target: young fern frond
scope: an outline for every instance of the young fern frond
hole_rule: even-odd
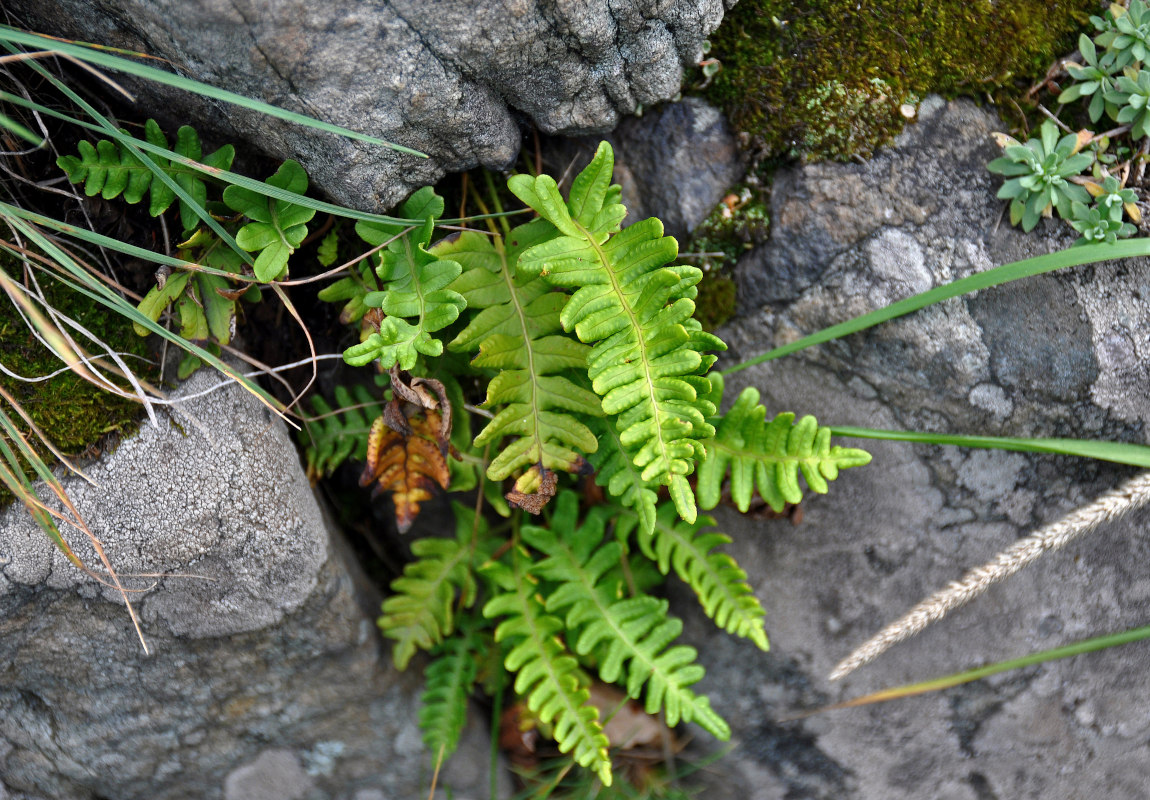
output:
[[[554,721],[554,738],[561,752],[572,752],[576,762],[598,774],[604,784],[611,785],[611,765],[608,753],[609,742],[600,724],[598,710],[588,704],[589,690],[581,681],[577,661],[566,649],[556,634],[564,630],[563,622],[546,612],[537,594],[538,580],[530,574],[528,557],[521,547],[512,547],[510,566],[501,562],[485,564],[484,572],[502,592],[487,602],[483,609],[484,617],[505,617],[496,628],[495,642],[513,644],[504,661],[507,670],[516,674],[515,692],[526,697],[528,707],[545,725]]]
[[[350,457],[362,461],[366,456],[371,420],[383,414],[381,402],[363,385],[355,385],[350,390],[343,385],[335,387],[334,396],[337,407],[336,411],[319,395],[313,396],[311,402],[316,415],[322,418],[314,421],[305,420],[297,436],[305,451],[306,470],[309,480],[313,482],[333,474],[336,468]]]
[[[645,532],[632,512],[623,512],[617,516],[617,537],[624,538],[636,529],[638,545],[643,553],[656,562],[664,576],[673,568],[678,576],[694,590],[705,613],[722,629],[734,635],[749,639],[765,652],[769,647],[763,624],[765,612],[746,581],[746,574],[729,554],[714,551],[715,547],[729,543],[732,539],[715,531],[700,533],[700,529],[714,525],[715,521],[709,516],[701,516],[694,524],[677,520],[671,508],[664,506],[659,509],[653,534]]]
[[[445,288],[461,273],[462,267],[455,261],[439,259],[426,249],[430,242],[435,219],[443,214],[443,200],[428,186],[413,194],[401,207],[400,213],[406,218],[426,220],[422,226],[409,232],[397,225],[362,221],[356,224],[356,233],[368,243],[377,246],[391,240],[380,256],[376,272],[384,287],[382,291],[370,292],[363,299],[364,305],[383,311],[378,331],[372,333],[362,342],[344,351],[344,361],[354,366],[363,366],[378,358],[385,369],[398,364],[403,370],[412,370],[420,354],[433,357],[443,354],[443,343],[432,335],[454,322],[467,303],[458,292]]]
[[[236,244],[245,251],[259,253],[252,267],[259,281],[273,281],[286,274],[289,259],[307,236],[307,223],[315,216],[315,209],[265,195],[245,187],[230,185],[223,191],[223,199],[227,206],[251,220],[236,233]],[[277,171],[265,181],[268,185],[297,194],[304,194],[308,187],[308,176],[299,163],[289,159],[281,164]]]
[[[588,347],[563,334],[559,314],[567,296],[552,291],[543,279],[519,277],[515,271],[515,260],[524,249],[554,236],[554,228],[546,221],[539,220],[512,229],[505,243],[468,231],[433,248],[436,255],[451,258],[464,265],[465,271],[450,287],[464,295],[469,308],[482,309],[449,345],[451,350],[479,351],[472,365],[501,370],[488,386],[485,407],[499,410],[474,441],[476,446],[499,443],[506,436],[516,437],[512,443],[498,451],[487,468],[487,478],[498,482],[515,472],[540,464],[550,470],[578,472],[584,463],[583,455],[595,451],[598,440],[578,416],[602,417],[599,397],[562,374],[569,370],[585,370]]]
[[[442,757],[445,761],[455,750],[466,722],[469,698],[476,681],[480,654],[485,650],[486,642],[470,625],[434,648],[432,652],[434,658],[425,670],[425,689],[422,695],[418,718],[425,745],[434,756],[442,752]]]
[[[724,480],[729,468],[731,476],[730,493],[740,511],[747,512],[755,487],[763,500],[780,513],[786,503],[798,504],[803,498],[798,479],[800,471],[811,491],[824,495],[828,489],[827,482],[837,478],[839,470],[868,464],[872,457],[864,450],[830,445],[831,429],[819,426],[813,416],[806,416],[794,425],[794,413],[781,413],[769,422],[765,422],[766,408],[760,404],[758,391],[748,386],[740,395],[729,411],[714,421],[716,435],[701,442],[706,455],[698,467],[697,492],[700,507],[706,510],[714,508],[720,500]],[[724,386],[721,375],[713,374],[709,378],[713,386],[712,402],[717,406],[721,403]]]
[[[404,670],[417,649],[428,650],[454,631],[454,611],[457,602],[459,608],[468,608],[475,602],[477,589],[473,568],[491,555],[492,543],[486,538],[486,526],[481,517],[477,518],[473,510],[459,503],[453,503],[457,528],[455,539],[427,537],[412,542],[412,551],[417,559],[405,567],[403,575],[392,582],[391,589],[394,594],[384,601],[378,624],[386,638],[395,640],[392,658],[399,669]]]
[[[569,199],[565,204],[552,177],[512,176],[509,189],[558,229],[560,236],[527,249],[519,258],[520,272],[542,275],[552,285],[576,290],[560,314],[565,330],[574,330],[582,342],[594,344],[588,359],[588,373],[594,389],[603,399],[603,412],[613,416],[623,445],[634,449],[633,462],[642,469],[642,478],[667,485],[678,512],[689,522],[696,518],[695,498],[687,478],[704,451],[698,441],[715,433],[707,421],[716,409],[699,395],[710,389],[703,375],[716,358],[703,351],[725,349],[720,339],[703,332],[693,319],[695,288],[702,271],[690,266],[665,266],[678,255],[675,239],[662,236],[662,224],[653,217],[618,231],[627,209],[618,202],[618,189],[609,185],[614,159],[610,146],[602,142],[591,164],[575,179]]]
[[[177,198],[171,188],[155,177],[153,171],[123,145],[110,140],[100,140],[94,145],[82,139],[78,144],[79,156],[63,156],[57,159],[57,165],[65,171],[71,183],[83,183],[85,194],[92,197],[98,194],[106,201],[118,197],[131,204],[139,203],[146,195],[150,197],[149,215],[157,216],[167,210]],[[226,145],[205,157],[196,130],[184,125],[177,132],[177,140],[173,152],[208,166],[224,170],[230,170],[235,151],[231,145]],[[204,173],[153,154],[151,160],[203,207],[208,199]],[[170,146],[158,124],[150,118],[144,126],[144,139],[151,144],[166,149]],[[181,201],[180,208],[181,223],[184,231],[191,231],[199,222],[199,217],[187,203]]]
[[[618,589],[602,579],[624,556],[622,544],[613,539],[604,543],[604,517],[594,512],[577,528],[578,497],[567,491],[559,496],[550,529],[526,525],[520,530],[524,541],[549,557],[532,566],[532,573],[560,585],[547,598],[545,609],[551,613],[566,612],[566,629],[578,655],[598,654],[600,678],[609,683],[625,683],[628,694],[635,699],[646,690],[646,713],[654,714],[663,708],[669,725],[692,720],[721,740],[729,739],[730,727],[712,708],[709,699],[695,694],[689,687],[702,678],[705,670],[695,663],[697,654],[693,647],[667,645],[681,633],[683,622],[667,614],[668,603],[645,594],[619,599]]]

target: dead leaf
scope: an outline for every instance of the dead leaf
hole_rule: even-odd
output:
[[[390,427],[381,416],[374,421],[368,439],[367,464],[359,482],[362,487],[377,482],[376,492],[390,491],[395,507],[397,527],[401,533],[406,533],[420,513],[420,504],[432,497],[437,486],[445,490],[449,487],[449,469],[444,455],[433,438],[442,422],[436,412],[428,410],[424,415],[413,416],[405,420],[410,427],[410,434],[406,435]]]
[[[557,491],[557,474],[539,465],[535,465],[517,480],[513,489],[504,496],[512,507],[522,509],[534,515],[540,513]]]

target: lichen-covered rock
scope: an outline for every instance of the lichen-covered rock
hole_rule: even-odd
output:
[[[13,798],[207,800],[352,798],[358,791],[381,790],[388,797],[421,797],[429,784],[431,756],[423,749],[416,720],[421,681],[417,670],[395,673],[373,622],[379,602],[344,555],[309,486],[286,428],[246,392],[233,385],[205,394],[219,379],[204,369],[174,393],[177,412],[140,432],[87,470],[97,487],[71,477],[64,484],[86,521],[132,594],[152,654],[145,656],[117,592],[70,566],[19,506],[0,514],[0,781]],[[451,763],[468,772],[459,783],[447,776],[456,797],[477,797],[489,757],[482,726],[475,726]],[[83,535],[68,536],[83,562],[96,567],[99,561]]]
[[[693,618],[686,632],[708,669],[707,692],[734,726],[737,745],[723,779],[731,794],[761,800],[786,796],[851,800],[1143,797],[1150,778],[1144,747],[1150,730],[1143,644],[1009,673],[949,691],[787,723],[779,719],[804,708],[1145,624],[1150,512],[1143,510],[1043,559],[840,684],[825,679],[836,662],[919,600],[1043,524],[1054,521],[1132,474],[1129,468],[1065,457],[843,439],[873,452],[872,464],[839,477],[827,496],[807,499],[801,525],[720,514],[720,526],[736,538],[732,549],[765,606],[772,650],[764,656]],[[854,336],[730,376],[729,387],[758,386],[769,410],[816,414],[820,423],[994,435],[1083,437],[1145,443],[1150,416],[1149,263],[1144,259],[1069,269],[957,299]],[[954,278],[1070,244],[1074,235],[1052,220],[1027,235],[1010,228],[985,165],[997,152],[988,134],[1001,123],[972,104],[931,98],[920,108],[920,121],[866,164],[825,164],[787,168],[775,176],[771,240],[739,265],[744,314],[720,333],[734,346],[729,363]]]
[[[692,0],[566,3],[453,0],[431,4],[408,0],[385,3],[227,0],[118,0],[114,2],[13,0],[8,9],[44,32],[146,52],[166,59],[190,77],[425,152],[425,160],[325,134],[137,82],[143,112],[247,138],[265,152],[302,161],[317,186],[340,202],[373,210],[389,207],[417,187],[436,182],[443,174],[480,165],[502,169],[513,162],[520,146],[519,118],[526,117],[548,133],[574,134],[605,131],[640,108],[677,94],[685,66],[701,58],[703,40],[722,20],[723,0]]]

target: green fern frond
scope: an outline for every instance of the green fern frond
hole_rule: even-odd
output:
[[[316,415],[323,418],[313,421],[305,420],[298,436],[305,453],[307,475],[312,482],[330,475],[349,457],[362,461],[366,458],[368,434],[373,420],[382,414],[382,404],[365,385],[356,385],[350,389],[341,385],[334,389],[335,410],[320,396],[314,396],[311,401]]]
[[[715,433],[706,419],[716,411],[698,392],[707,385],[703,375],[716,358],[703,352],[725,347],[693,321],[695,286],[703,275],[696,267],[667,265],[677,256],[677,242],[662,235],[662,224],[653,217],[618,231],[626,210],[618,201],[618,191],[609,186],[614,159],[610,146],[602,142],[591,164],[576,179],[569,199],[565,204],[552,177],[513,176],[508,188],[558,229],[561,236],[529,248],[518,259],[521,272],[542,275],[550,284],[576,290],[560,314],[565,330],[574,330],[582,342],[594,344],[588,359],[588,373],[594,389],[603,399],[603,412],[615,416],[622,443],[630,449],[644,479],[667,485],[678,512],[686,521],[696,519],[695,497],[687,478],[704,451],[698,441]]]
[[[473,629],[464,629],[462,623],[460,633],[447,639],[431,651],[434,658],[425,670],[425,689],[421,697],[421,707],[418,714],[419,726],[423,733],[423,742],[434,757],[441,753],[444,761],[455,751],[466,722],[469,698],[476,681],[480,656],[486,649],[486,641]]]
[[[537,580],[529,571],[528,557],[521,547],[514,547],[511,556],[511,567],[498,561],[484,565],[484,572],[502,592],[488,601],[482,610],[486,618],[505,617],[496,628],[495,641],[513,645],[504,660],[505,669],[516,674],[515,692],[526,697],[528,707],[545,724],[554,722],[554,738],[563,753],[572,752],[576,762],[598,774],[604,784],[610,785],[612,776],[608,751],[609,743],[600,723],[598,709],[588,704],[589,690],[581,681],[577,662],[556,635],[564,629],[562,621],[546,612],[537,594]]]
[[[732,634],[749,639],[764,651],[770,649],[762,621],[766,613],[746,581],[746,574],[730,555],[713,549],[732,540],[717,531],[700,532],[701,528],[713,526],[716,522],[709,516],[701,516],[695,523],[687,523],[677,519],[669,506],[659,508],[653,533],[645,532],[632,512],[622,512],[617,519],[617,537],[624,538],[635,529],[640,550],[655,562],[665,576],[673,566],[676,573],[696,594],[705,613],[721,628]]]
[[[819,427],[814,417],[806,415],[795,425],[793,413],[781,413],[769,422],[765,422],[766,408],[760,404],[758,391],[748,386],[739,396],[735,403],[725,415],[712,421],[716,427],[716,434],[702,443],[705,454],[698,468],[697,491],[700,508],[707,510],[715,507],[720,500],[724,480],[729,469],[731,497],[742,512],[748,511],[755,487],[764,501],[779,513],[787,502],[797,504],[803,499],[798,479],[800,472],[811,490],[822,495],[828,491],[827,482],[837,478],[839,470],[868,464],[872,457],[864,450],[830,445],[830,428]],[[721,375],[714,374],[708,377],[714,387],[712,397],[716,405],[721,403],[724,386]]]
[[[581,468],[582,456],[597,449],[597,439],[577,415],[602,416],[599,398],[564,375],[567,370],[585,370],[588,347],[562,334],[559,314],[567,296],[552,291],[543,279],[517,277],[514,267],[515,259],[525,248],[554,235],[554,229],[547,222],[537,221],[517,228],[509,234],[507,245],[470,231],[434,247],[436,256],[446,256],[466,265],[466,271],[450,286],[464,295],[468,308],[482,309],[448,347],[454,350],[479,351],[472,366],[501,370],[489,384],[485,406],[499,411],[475,439],[476,447],[499,443],[506,436],[516,437],[496,454],[487,468],[488,479],[499,481],[519,470],[541,463],[546,469],[573,472]]]
[[[244,250],[258,254],[253,265],[254,274],[261,281],[273,281],[286,274],[289,258],[307,236],[307,223],[314,217],[315,209],[271,197],[241,186],[231,185],[223,191],[223,199],[227,206],[251,220],[236,233],[236,244]],[[265,181],[268,185],[301,195],[308,189],[308,177],[301,165],[290,159],[281,164],[277,171]]]
[[[453,503],[457,528],[455,539],[427,537],[412,542],[412,552],[418,559],[407,565],[402,576],[391,582],[392,595],[384,601],[378,624],[386,638],[395,640],[393,659],[399,669],[404,670],[417,649],[430,649],[454,631],[454,611],[457,602],[459,608],[468,608],[475,602],[477,590],[473,567],[489,557],[492,544],[486,537],[486,525],[481,517],[476,517],[474,510],[458,503]]]
[[[67,174],[72,183],[83,183],[86,196],[100,195],[105,200],[121,197],[130,204],[139,203],[146,195],[150,196],[149,215],[157,216],[169,208],[177,197],[171,188],[155,177],[155,173],[124,146],[110,140],[100,140],[94,145],[85,140],[78,143],[79,156],[61,156],[56,162]],[[173,152],[211,167],[226,170],[230,169],[234,155],[234,148],[228,144],[205,157],[198,135],[192,127],[184,126],[177,131],[177,141]],[[152,161],[203,207],[208,198],[203,173],[153,154]],[[149,143],[168,150],[169,143],[157,123],[150,119],[145,123],[144,138]],[[197,227],[200,218],[189,205],[181,201],[180,208],[181,223],[185,232]]]
[[[596,452],[588,457],[596,472],[596,483],[604,488],[623,505],[635,512],[643,529],[649,533],[654,530],[659,483],[643,479],[641,469],[635,465],[632,455],[622,443],[616,430],[609,422],[595,420],[590,424],[599,441],[599,446]]]
[[[369,307],[363,301],[369,293],[375,290],[375,282],[370,266],[366,264],[360,264],[357,269],[350,270],[350,274],[340,279],[321,290],[317,296],[321,301],[334,303],[341,302],[345,303],[340,313],[339,319],[342,324],[349,325],[357,322],[362,319]]]
[[[570,639],[578,631],[573,650],[580,655],[598,653],[600,678],[611,683],[624,682],[629,695],[637,699],[646,688],[646,713],[654,714],[664,708],[668,725],[693,720],[721,740],[729,739],[730,727],[711,707],[709,699],[695,694],[689,687],[702,678],[705,670],[695,663],[697,651],[682,644],[666,648],[682,631],[682,621],[667,614],[668,602],[644,594],[620,599],[620,590],[602,579],[624,556],[622,544],[613,539],[604,543],[604,516],[593,513],[577,528],[578,496],[568,491],[559,496],[550,529],[526,525],[521,530],[522,539],[548,557],[532,566],[531,573],[560,584],[548,597],[544,609],[552,614],[566,611],[566,628]]]
[[[385,315],[379,324],[379,330],[370,334],[367,339],[343,352],[345,361],[354,366],[363,366],[378,358],[385,369],[398,364],[403,369],[412,370],[419,355],[438,356],[443,352],[442,342],[431,335],[454,322],[467,303],[458,292],[446,288],[463,270],[458,262],[438,258],[426,249],[430,242],[435,219],[443,214],[443,200],[429,187],[424,187],[413,194],[401,207],[400,213],[406,218],[426,220],[417,230],[406,232],[401,226],[362,221],[356,224],[356,233],[368,243],[377,246],[391,240],[380,256],[376,272],[384,287],[382,291],[368,293],[362,300],[366,306],[380,308]]]

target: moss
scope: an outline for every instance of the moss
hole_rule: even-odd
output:
[[[681,260],[693,263],[702,269],[704,276],[698,287],[699,294],[696,300],[696,316],[707,330],[712,330],[722,325],[734,315],[736,308],[736,284],[730,275],[739,258],[747,251],[766,240],[769,232],[769,218],[766,200],[762,193],[753,191],[749,186],[740,185],[733,188],[731,192],[694,231],[687,246],[680,255]]]
[[[917,0],[741,0],[712,37],[710,55],[723,63],[706,93],[760,151],[773,155],[842,159],[867,155],[899,132],[907,120],[899,108],[930,92],[995,97],[1007,103],[1022,96],[1031,83],[1042,76],[1057,55],[1074,50],[1075,37],[1102,5],[1096,0],[941,0],[929,4]]]
[[[134,431],[142,411],[140,404],[110,395],[68,370],[46,381],[34,382],[21,381],[0,372],[0,383],[60,451],[68,455],[80,455],[111,433],[127,434]],[[147,356],[147,341],[134,334],[130,323],[98,303],[56,282],[40,277],[41,286],[52,307],[76,321],[118,352]],[[0,292],[0,362],[9,370],[25,377],[42,376],[60,369],[63,363],[37,341],[7,296]],[[11,277],[22,271],[1,253],[0,263]],[[126,359],[138,374],[149,374],[143,362]],[[36,448],[49,465],[54,460],[42,445]],[[0,506],[13,498],[0,486]]]

